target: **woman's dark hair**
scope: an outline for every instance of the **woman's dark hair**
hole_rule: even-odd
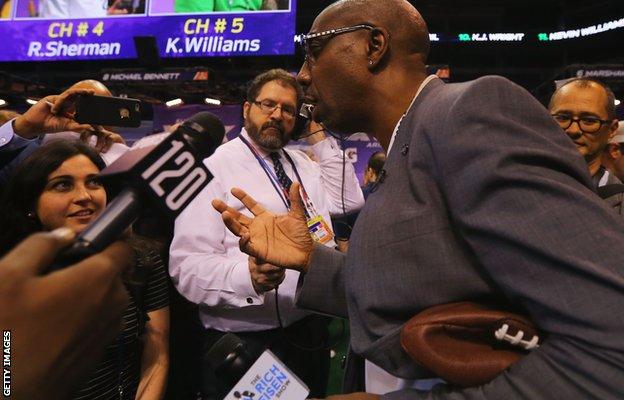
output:
[[[90,159],[100,170],[105,167],[105,163],[95,150],[81,142],[64,139],[58,139],[50,142],[36,150],[16,168],[13,175],[5,187],[0,200],[0,255],[5,253],[30,234],[42,230],[41,224],[35,214],[37,202],[45,187],[49,175],[58,168],[68,159],[78,155],[83,155]]]

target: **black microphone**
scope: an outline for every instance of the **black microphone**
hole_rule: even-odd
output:
[[[214,371],[215,375],[228,392],[218,395],[225,400],[264,400],[274,399],[305,400],[309,394],[309,388],[295,375],[269,350],[258,352],[250,348],[247,343],[232,333],[228,333],[219,339],[209,350],[205,357],[204,362]]]
[[[219,382],[230,390],[240,380],[257,359],[260,355],[251,350],[246,343],[234,334],[229,333],[223,336],[211,347],[206,355],[205,361],[214,372]]]
[[[203,111],[195,114],[190,118],[183,122],[176,130],[181,132],[186,140],[196,151],[199,155],[205,158],[209,157],[222,142],[225,135],[225,128],[223,123],[217,116],[212,113],[207,111]]]
[[[307,103],[302,103],[301,108],[300,106],[299,116],[311,121],[315,105]]]
[[[306,128],[310,122],[312,118],[312,114],[314,107],[312,104],[303,103],[300,108],[299,112],[295,120],[295,124],[291,133],[291,140],[299,140],[303,135]]]
[[[211,180],[212,176],[202,161],[213,153],[222,142],[225,132],[224,124],[213,114],[208,112],[200,112],[186,121],[172,133],[167,135],[156,143],[135,146],[102,171],[99,176],[117,194],[98,218],[88,225],[86,229],[78,235],[73,245],[60,254],[61,264],[68,265],[101,251],[119,237],[140,215],[150,204],[155,204],[163,214],[174,220]]]

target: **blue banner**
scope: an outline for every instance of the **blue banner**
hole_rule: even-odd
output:
[[[145,5],[143,14],[115,14],[109,9],[107,14],[106,9],[84,14],[87,18],[56,18],[53,12],[43,13],[40,2],[29,8],[25,4],[35,4],[30,0],[18,0],[14,8],[12,18],[0,20],[0,34],[5,40],[3,50],[0,54],[0,61],[31,61],[117,59],[136,58],[134,36],[154,36],[161,57],[257,56],[293,54],[295,29],[295,1],[285,10],[177,14],[173,12],[173,0],[168,10],[158,1],[153,1],[152,11],[159,11],[150,14],[150,4]],[[90,18],[101,13],[99,18]]]
[[[154,108],[154,132],[159,132],[170,129],[175,124],[181,122],[189,118],[196,113],[203,111],[210,111],[219,117],[223,122],[226,128],[226,140],[231,140],[238,136],[244,124],[241,105],[229,105],[218,107],[202,105],[188,105],[169,108],[165,106],[156,105]],[[358,133],[348,137],[343,143],[346,161],[352,163],[355,169],[358,179],[362,185],[364,182],[364,174],[367,167],[370,156],[379,151],[383,150],[378,141],[368,134],[362,133]],[[299,149],[312,155],[305,140],[297,142],[291,142],[289,146]]]

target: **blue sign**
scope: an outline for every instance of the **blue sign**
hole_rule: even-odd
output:
[[[309,390],[305,384],[297,377],[272,353],[268,350],[265,350],[244,375],[235,385],[223,400],[304,400],[308,398]]]
[[[285,9],[267,10],[253,10],[251,4],[256,2],[249,0],[249,10],[221,12],[175,13],[176,3],[181,0],[153,0],[129,1],[142,5],[136,8],[120,9],[106,8],[108,4],[124,4],[128,2],[112,2],[104,0],[78,0],[72,3],[85,3],[85,10],[69,10],[69,18],[49,4],[62,3],[55,0],[38,1],[28,0],[16,0],[10,18],[0,19],[0,36],[6,38],[0,61],[32,61],[118,59],[136,58],[134,36],[154,36],[161,57],[257,56],[294,54],[296,2],[291,0]],[[103,3],[102,7],[86,8],[87,3]],[[185,4],[194,1],[185,0]]]

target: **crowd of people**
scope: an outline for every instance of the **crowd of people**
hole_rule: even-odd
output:
[[[236,333],[256,355],[269,348],[309,387],[311,398],[326,397],[330,355],[328,325],[332,317],[348,319],[351,340],[343,393],[330,399],[619,399],[624,391],[624,318],[618,309],[624,300],[624,274],[620,262],[624,245],[622,148],[624,135],[617,120],[614,92],[600,81],[575,77],[556,89],[547,108],[509,80],[491,76],[452,85],[425,73],[430,41],[425,21],[407,1],[342,0],[326,8],[316,19],[310,33],[301,37],[306,57],[297,78],[278,68],[261,73],[251,81],[243,107],[244,127],[236,138],[221,145],[204,163],[214,177],[177,218],[172,233],[157,238],[138,223],[104,251],[60,270],[48,271],[57,254],[103,212],[113,193],[100,180],[98,173],[128,149],[113,128],[76,123],[71,114],[78,96],[112,95],[99,81],[81,81],[59,94],[47,96],[23,114],[8,114],[0,130],[0,302],[0,328],[11,331],[13,387],[15,398],[138,399],[187,398],[222,399],[229,391],[204,356],[227,333]],[[409,319],[433,306],[468,301],[526,315],[543,334],[540,345],[485,385],[467,388],[450,385],[410,358],[401,345],[401,330]],[[365,132],[375,137],[385,150],[370,157],[363,188],[332,134]],[[176,356],[170,351],[170,297],[183,299],[192,311],[185,316],[196,329],[193,357],[173,366]],[[300,105],[314,104],[312,119],[301,134],[313,157],[288,145],[296,131]],[[190,388],[166,387],[172,373],[198,373]]]

